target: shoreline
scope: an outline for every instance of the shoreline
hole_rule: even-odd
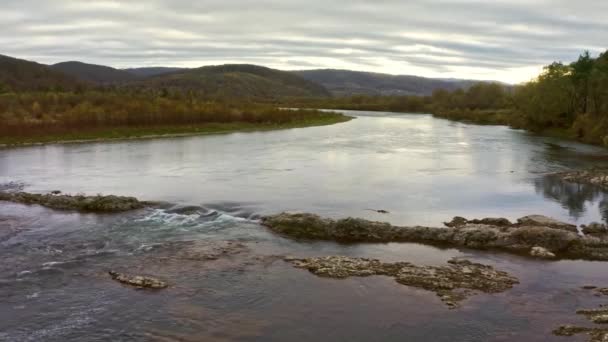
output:
[[[76,137],[65,139],[61,138],[62,135],[52,135],[20,140],[19,138],[10,139],[18,142],[0,142],[0,149],[5,149],[36,146],[108,142],[113,142],[137,140],[144,140],[213,135],[236,133],[263,132],[277,130],[326,126],[351,121],[356,117],[340,114],[322,119],[305,120],[283,124],[259,124],[237,123],[219,123],[198,125],[180,126],[148,127],[122,128],[110,128],[106,130],[92,131],[80,134],[81,138],[78,138],[79,134],[75,134]],[[64,137],[69,135],[63,134]]]
[[[448,120],[454,122],[484,126],[504,126],[516,130],[522,130],[531,135],[542,137],[555,138],[597,147],[608,148],[607,146],[600,142],[592,142],[583,140],[576,137],[575,133],[570,129],[554,127],[548,128],[538,131],[536,131],[508,122],[501,110],[487,111],[482,119],[478,119],[471,117],[465,117],[454,114],[449,115],[427,111],[421,112],[384,109],[326,108],[318,108],[310,107],[310,109],[320,109],[340,112],[340,110],[351,111],[386,112],[402,114],[415,114],[430,115],[434,118]]]

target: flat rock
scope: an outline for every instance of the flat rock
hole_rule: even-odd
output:
[[[458,303],[471,295],[472,291],[477,291],[487,293],[499,293],[507,290],[518,284],[518,280],[505,272],[495,270],[490,266],[474,263],[467,260],[455,259],[450,260],[446,266],[417,266],[407,262],[386,263],[376,259],[354,258],[343,256],[328,256],[324,257],[297,259],[292,257],[286,260],[296,267],[305,269],[318,276],[342,279],[350,277],[364,277],[376,275],[380,275],[392,277],[400,284],[424,289],[436,293],[449,308],[457,308]]]
[[[599,236],[582,236],[575,232],[576,227],[544,216],[534,215],[519,219],[517,224],[507,225],[507,221],[500,219],[469,220],[458,217],[445,224],[451,227],[395,226],[388,223],[372,221],[356,218],[334,220],[307,213],[281,213],[281,214],[264,217],[261,222],[272,231],[295,239],[324,240],[348,243],[409,242],[445,247],[460,247],[476,249],[496,249],[513,253],[531,255],[538,257],[547,257],[595,260],[608,260],[608,238]]]
[[[522,226],[540,226],[549,227],[557,229],[561,229],[573,232],[575,233],[578,232],[576,225],[571,224],[559,221],[549,217],[541,215],[530,215],[518,219],[517,223]]]
[[[47,194],[35,194],[23,192],[0,192],[0,201],[7,201],[30,205],[39,205],[50,208],[60,210],[72,210],[84,212],[91,212],[108,213],[129,211],[142,208],[146,206],[147,202],[141,202],[133,197],[128,197],[109,195],[105,196],[101,195],[94,196],[55,194],[51,193]]]
[[[167,287],[167,283],[158,279],[152,277],[136,275],[136,276],[129,275],[112,271],[108,272],[112,279],[124,284],[140,288],[159,289],[163,289]]]

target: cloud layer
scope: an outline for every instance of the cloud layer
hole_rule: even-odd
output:
[[[128,1],[64,0],[50,1],[28,0],[3,0],[0,10],[0,53],[47,63],[76,60],[119,67],[152,66],[194,66],[229,63],[252,63],[282,69],[336,68],[448,78],[494,79],[513,83],[527,80],[539,72],[541,67],[555,60],[572,61],[585,49],[596,54],[608,48],[606,43],[608,2],[592,0],[421,0],[335,0],[331,1],[251,0],[132,0]]]

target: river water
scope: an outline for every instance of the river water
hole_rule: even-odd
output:
[[[346,112],[357,119],[337,125],[276,131],[104,143],[38,146],[0,150],[0,184],[19,184],[29,192],[60,190],[71,193],[127,195],[167,203],[164,209],[146,209],[120,215],[88,215],[0,202],[0,341],[309,341],[401,341],[405,340],[462,341],[564,340],[551,335],[551,330],[564,323],[586,323],[573,312],[583,305],[597,306],[602,300],[579,287],[590,284],[608,286],[608,268],[605,263],[577,261],[546,262],[498,253],[436,248],[414,244],[366,244],[344,245],[326,242],[292,241],[269,232],[257,222],[262,215],[287,211],[311,212],[334,218],[354,216],[400,224],[437,226],[457,215],[471,218],[497,216],[511,219],[537,213],[578,224],[608,220],[608,201],[604,192],[591,186],[567,184],[546,174],[556,171],[608,165],[608,150],[539,136],[504,127],[468,125],[417,114]],[[282,262],[280,255],[309,256],[344,255],[436,265],[457,256],[492,265],[518,276],[522,284],[500,295],[475,295],[456,310],[448,310],[433,293],[400,285],[385,276],[339,280],[320,278]],[[106,272],[111,269],[136,274],[147,274],[168,280],[171,286],[163,291],[137,291],[111,281]],[[367,209],[384,209],[391,213],[382,215]]]

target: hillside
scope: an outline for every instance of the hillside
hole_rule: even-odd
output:
[[[52,69],[45,65],[33,62],[1,55],[0,56],[0,92],[13,91],[30,91],[53,90],[74,90],[85,85],[78,81],[72,77],[63,73]]]
[[[122,69],[125,71],[142,78],[161,75],[174,72],[186,70],[185,68],[167,67],[143,67],[139,68],[132,68]]]
[[[160,91],[171,94],[192,94],[207,98],[230,98],[268,100],[289,97],[327,97],[331,94],[322,86],[290,72],[282,71],[254,65],[238,64],[231,65],[209,66],[193,69],[188,69],[148,78],[131,84],[127,86],[144,92],[155,91]]]
[[[294,73],[314,82],[318,83],[324,86],[336,96],[367,95],[420,95],[422,96],[431,95],[434,90],[441,89],[451,91],[462,88],[465,89],[476,83],[475,81],[461,80],[446,80],[404,75],[393,75],[376,73],[329,69],[294,71]]]
[[[90,64],[74,61],[55,64],[51,66],[52,69],[64,73],[82,81],[98,84],[106,84],[130,82],[138,79],[138,76],[126,71],[106,66]]]

